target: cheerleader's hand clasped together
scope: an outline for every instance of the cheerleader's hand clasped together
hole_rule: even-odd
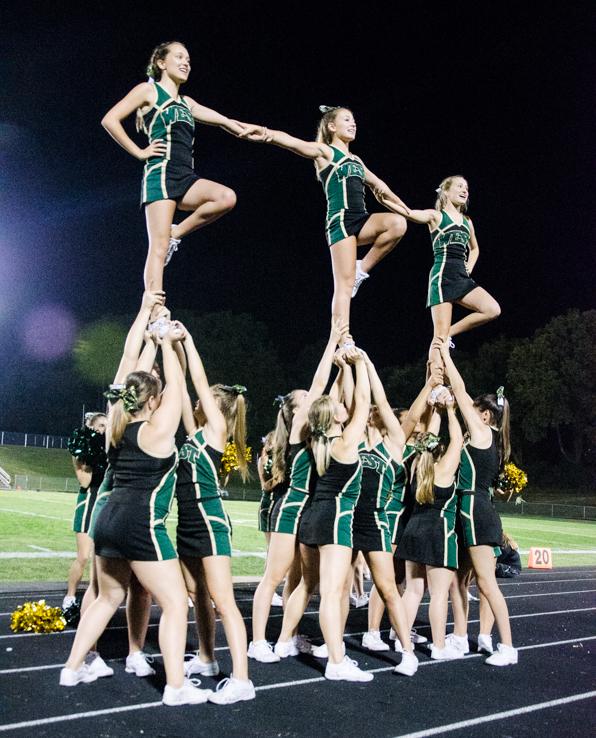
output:
[[[355,140],[357,127],[352,111],[342,106],[319,106],[323,115],[319,123],[316,141],[305,141],[278,130],[263,128],[256,132],[250,127],[240,135],[250,140],[271,143],[314,161],[318,179],[322,184],[327,201],[327,208],[325,232],[331,255],[334,283],[332,314],[339,322],[349,324],[350,302],[373,267],[388,255],[405,234],[407,226],[404,216],[409,212],[407,207],[389,187],[366,167],[361,159],[350,152],[350,144]],[[365,185],[371,189],[380,203],[392,209],[394,213],[368,213],[365,206],[364,189]],[[357,246],[372,246],[362,260],[357,260]],[[347,342],[353,345],[350,337],[346,336]]]
[[[160,44],[153,50],[147,70],[149,81],[137,85],[103,117],[102,125],[121,147],[137,159],[145,162],[140,203],[144,205],[149,242],[149,248],[144,274],[145,288],[153,291],[162,289],[164,267],[169,261],[183,237],[215,220],[234,208],[237,198],[233,190],[218,183],[202,178],[193,169],[193,150],[195,122],[217,126],[234,135],[249,134],[259,128],[238,122],[200,104],[190,97],[180,95],[180,86],[187,82],[191,69],[190,58],[186,47],[180,42],[173,41]],[[136,111],[138,130],[147,134],[150,144],[142,149],[129,136],[121,123]],[[181,223],[173,224],[176,209],[191,213]]]

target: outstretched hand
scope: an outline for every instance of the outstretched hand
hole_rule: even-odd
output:
[[[336,344],[339,344],[341,338],[349,333],[349,326],[347,322],[342,322],[337,318],[333,317],[331,325],[331,338],[334,339]]]
[[[152,311],[156,306],[161,306],[165,305],[165,293],[163,290],[151,292],[147,290],[143,292],[142,303],[142,308],[148,310]]]
[[[239,123],[239,125],[243,127],[243,131],[239,135],[239,137],[253,142],[266,142],[270,139],[268,129],[260,125]]]
[[[170,322],[168,330],[163,337],[164,342],[174,343],[178,341],[183,341],[186,337],[187,333],[185,328],[181,322],[175,320]]]

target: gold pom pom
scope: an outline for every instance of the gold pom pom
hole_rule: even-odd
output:
[[[51,607],[46,604],[44,599],[34,602],[26,602],[20,606],[12,613],[10,627],[15,632],[24,632],[47,633],[56,632],[64,630],[66,623],[61,607]]]
[[[498,484],[499,489],[508,496],[507,500],[509,501],[513,495],[519,495],[526,486],[528,481],[526,473],[511,462],[506,464],[503,471],[499,477]]]
[[[237,450],[234,442],[228,442],[225,447],[221,462],[221,466],[224,476],[239,468],[238,461]],[[248,464],[252,459],[252,451],[251,447],[247,446],[245,457]]]

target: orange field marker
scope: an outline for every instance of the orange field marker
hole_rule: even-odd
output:
[[[528,568],[533,569],[553,569],[552,552],[550,548],[538,547],[531,547],[529,553],[528,564]]]

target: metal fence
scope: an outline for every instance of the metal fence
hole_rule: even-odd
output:
[[[496,502],[495,505],[498,512],[503,515],[523,515],[539,517],[549,517],[567,519],[579,519],[596,521],[596,506],[587,506],[556,504],[537,502],[530,503],[524,502],[517,504],[512,503]]]
[[[68,436],[61,436],[44,434],[26,433],[0,431],[0,445],[8,445],[29,447],[52,448],[58,448],[63,449],[67,448]]]
[[[36,475],[15,475],[12,480],[11,484],[11,488],[17,490],[52,491],[78,492],[79,486],[76,477],[68,478],[47,477]]]

